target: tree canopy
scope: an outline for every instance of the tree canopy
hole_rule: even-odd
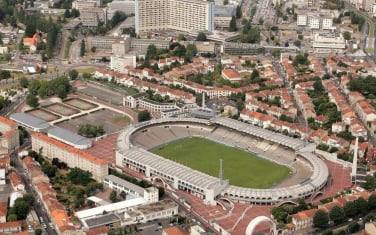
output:
[[[138,113],[138,121],[140,122],[147,121],[151,119],[151,115],[150,115],[149,111],[145,110],[141,111]]]

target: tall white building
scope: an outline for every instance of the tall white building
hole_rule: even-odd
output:
[[[308,16],[306,15],[298,15],[297,18],[297,26],[307,26],[307,22]]]
[[[321,22],[322,22],[321,28],[325,30],[328,30],[333,29],[333,19],[331,18],[323,18]]]
[[[212,31],[214,28],[214,4],[208,1],[194,0],[135,0],[135,14],[136,34],[143,34],[154,31],[171,29],[185,32]]]
[[[308,18],[308,27],[311,29],[320,29],[320,22],[321,18],[317,16],[312,16]]]

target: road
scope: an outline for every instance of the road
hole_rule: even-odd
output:
[[[41,202],[41,199],[36,192],[32,183],[30,179],[25,172],[22,166],[22,163],[20,158],[15,154],[11,155],[11,159],[15,162],[15,166],[16,172],[20,174],[22,178],[25,183],[25,188],[27,192],[33,195],[34,199],[33,207],[35,211],[38,216],[38,218],[43,218],[43,220],[47,226],[45,230],[44,228],[46,234],[51,235],[57,235],[57,233],[54,228],[51,228],[49,224],[51,223],[51,221],[46,212],[46,210]],[[30,141],[26,142],[30,145]]]

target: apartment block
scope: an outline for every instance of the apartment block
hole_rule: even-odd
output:
[[[70,146],[40,133],[34,133],[32,136],[32,150],[39,152],[38,151],[42,150],[42,155],[50,159],[57,158],[61,161],[67,163],[68,167],[72,168],[76,167],[91,173],[93,178],[98,181],[101,182],[106,175],[108,175],[108,164],[105,160],[97,158],[90,154],[83,151]]]
[[[97,27],[100,22],[106,24],[107,20],[107,9],[105,8],[100,8],[93,7],[89,8],[84,8],[80,10],[80,16],[82,23],[83,26],[90,27]]]
[[[107,4],[107,9],[108,7],[107,13],[108,11],[107,18],[109,20],[111,20],[116,11],[120,11],[123,12],[128,15],[135,14],[135,1],[131,1],[127,0],[123,1],[116,0]]]
[[[16,122],[4,117],[0,116],[0,153],[5,154],[3,153],[8,154],[10,153],[19,147],[19,138],[18,125]]]
[[[214,27],[214,4],[208,1],[192,0],[135,0],[135,10],[136,32],[138,34],[146,34],[150,32],[161,30],[167,30],[169,29],[186,32],[213,31]]]
[[[304,12],[297,15],[297,26],[304,26],[309,28],[310,29],[318,29],[329,30],[333,29],[333,16],[330,14],[317,14],[319,13],[313,14],[308,14]]]
[[[88,0],[82,1],[84,0],[80,0],[76,1],[73,1],[72,4],[72,9],[76,9],[80,11],[85,8],[87,8],[100,7],[102,4],[102,0]]]

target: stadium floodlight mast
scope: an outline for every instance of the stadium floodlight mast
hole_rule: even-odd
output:
[[[223,183],[223,172],[222,163],[222,159],[219,159],[220,163],[219,169],[219,173],[220,185],[224,184]]]

